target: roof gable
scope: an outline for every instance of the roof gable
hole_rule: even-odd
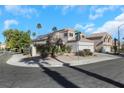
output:
[[[99,38],[100,39],[106,37],[106,35],[112,36],[110,35],[106,32],[99,32],[101,33],[96,33],[92,34],[86,38]]]

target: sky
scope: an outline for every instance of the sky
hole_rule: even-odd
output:
[[[81,31],[82,32],[87,35],[100,32],[107,32],[112,35],[113,38],[118,36],[117,35],[118,28],[120,25],[120,29],[119,30],[121,34],[121,38],[124,37],[124,25],[121,24],[124,24],[124,6],[113,6],[103,5],[105,6],[97,5],[99,6],[95,5],[91,6],[90,5],[74,6],[75,5],[71,6],[65,5],[67,6],[47,5],[40,6],[36,5],[30,6],[29,5],[25,6],[13,5],[15,6],[10,5],[9,7],[8,5],[2,6],[1,4],[0,9],[0,42],[4,42],[4,38],[2,34],[4,30],[9,29],[18,29],[22,31],[26,31],[31,30],[32,32],[36,32],[37,35],[42,35],[51,32],[51,29],[55,26],[58,28],[56,29],[70,28]],[[36,26],[37,23],[41,23],[42,24],[42,28],[41,29],[37,29]]]

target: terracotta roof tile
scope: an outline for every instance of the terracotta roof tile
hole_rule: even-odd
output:
[[[101,32],[99,33],[95,33],[87,37],[88,38],[101,37],[105,36],[105,35],[109,33],[105,32]]]
[[[83,42],[87,42],[94,43],[93,41],[85,38],[80,39],[79,41]],[[75,40],[69,40],[71,41],[67,41],[70,42],[78,42]]]

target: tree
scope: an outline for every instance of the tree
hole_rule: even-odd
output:
[[[13,48],[18,47],[17,43],[18,43],[19,38],[20,40],[20,34],[18,30],[14,30],[10,29],[9,30],[5,30],[3,33],[4,37],[6,38],[5,42],[6,42],[8,48]]]
[[[31,35],[31,31],[29,30],[26,32],[30,35]]]
[[[36,27],[38,28],[36,29],[41,29],[42,27],[42,26],[39,22]]]
[[[63,41],[60,37],[56,42],[56,44],[61,46],[62,44],[63,46]]]
[[[82,38],[80,36],[81,32],[77,30],[75,32],[77,42],[78,41]]]
[[[53,36],[49,35],[48,36],[46,43],[48,46],[52,44],[52,37]]]
[[[39,22],[36,26],[37,29],[41,29],[42,27],[42,26]]]
[[[10,29],[6,30],[3,32],[4,37],[6,38],[5,43],[6,41],[7,48],[12,49],[16,48],[17,49],[25,48],[26,47],[30,45],[31,41],[30,35],[29,31],[26,32],[17,30],[16,28],[16,30]]]
[[[32,36],[35,37],[36,35],[35,31],[34,33],[33,31]]]
[[[53,32],[57,31],[57,27],[54,26],[52,29],[52,31],[55,31]]]
[[[114,38],[114,44],[113,49],[114,47],[114,52],[116,55],[117,51],[117,40],[118,39]]]
[[[18,42],[19,48],[29,47],[28,46],[30,45],[31,41],[30,34],[27,32],[21,32],[20,36],[21,34],[20,38],[21,37]]]

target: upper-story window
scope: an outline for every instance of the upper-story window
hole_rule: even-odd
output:
[[[64,33],[64,37],[67,37],[68,35],[68,33]]]
[[[69,36],[72,37],[73,37],[73,33],[69,33]]]
[[[108,43],[110,40],[110,38],[108,38]]]
[[[111,42],[111,38],[110,39],[109,37],[108,42]]]
[[[104,42],[106,42],[107,38],[106,36],[104,39]]]

